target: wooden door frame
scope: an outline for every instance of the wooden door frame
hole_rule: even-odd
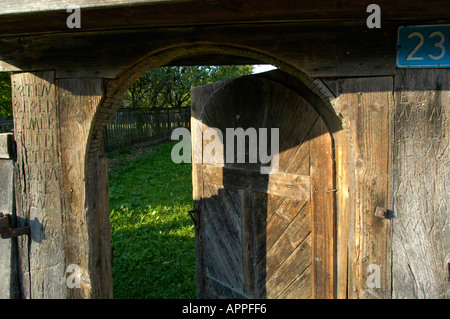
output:
[[[347,271],[351,266],[348,262],[350,253],[356,251],[355,239],[350,231],[354,227],[354,182],[355,178],[354,163],[354,148],[351,142],[351,135],[337,103],[334,103],[336,97],[321,79],[312,79],[296,67],[271,55],[248,48],[237,47],[230,45],[214,45],[198,43],[185,45],[174,46],[149,53],[138,62],[122,72],[115,80],[105,80],[105,93],[91,126],[87,156],[88,170],[97,159],[103,155],[102,142],[102,130],[112,119],[115,113],[120,107],[126,90],[147,70],[163,66],[187,57],[214,54],[218,54],[251,58],[269,64],[275,65],[283,72],[263,74],[262,77],[268,77],[284,86],[293,90],[310,102],[324,121],[333,139],[335,168],[336,210],[336,272],[335,297],[340,298],[347,298],[349,283],[358,279],[349,277],[354,273]]]

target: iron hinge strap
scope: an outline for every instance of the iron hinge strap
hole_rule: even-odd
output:
[[[14,228],[10,228],[11,215],[10,214],[6,214],[0,213],[0,234],[2,239],[6,239],[13,238],[24,235],[27,235],[31,233],[31,228],[30,226],[26,226]]]

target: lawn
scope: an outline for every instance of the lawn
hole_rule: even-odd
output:
[[[126,148],[115,154],[108,154],[109,164],[109,192],[112,247],[114,251],[113,268],[113,288],[114,298],[145,299],[153,298],[164,299],[195,298],[195,254],[194,229],[193,224],[187,212],[192,208],[191,164],[175,164],[171,159],[171,149],[175,142],[137,149]]]

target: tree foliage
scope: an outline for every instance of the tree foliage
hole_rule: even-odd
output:
[[[229,65],[231,66],[185,66],[163,67],[148,71],[141,76],[127,91],[124,98],[124,107],[135,108],[168,107],[176,107],[189,106],[190,102],[190,91],[191,87],[197,86],[238,77],[251,74],[254,67],[249,65],[241,66]]]
[[[231,66],[186,66],[164,67],[148,71],[141,76],[127,91],[124,98],[124,107],[135,108],[166,107],[178,107],[190,105],[190,91],[191,87],[197,86],[238,77],[251,74],[253,70],[253,66],[249,65],[241,66],[229,65]],[[7,118],[12,118],[12,110],[11,89],[10,74],[0,72],[0,117]]]
[[[11,87],[10,74],[8,73],[0,72],[0,117],[6,118],[8,119],[12,118],[12,110],[11,91]]]

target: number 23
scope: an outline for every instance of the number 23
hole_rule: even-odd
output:
[[[441,51],[439,55],[436,56],[428,53],[428,57],[434,60],[438,60],[444,57],[446,51],[444,46],[443,44],[445,40],[445,36],[442,32],[438,31],[433,31],[429,36],[429,38],[433,38],[439,35],[440,39],[440,40],[434,43],[434,47],[438,47]],[[416,53],[421,47],[424,43],[424,37],[422,33],[418,32],[413,32],[408,35],[408,39],[412,38],[413,37],[419,37],[419,42],[407,57],[406,61],[417,61],[417,60],[421,61],[425,58],[422,56],[415,56]]]

